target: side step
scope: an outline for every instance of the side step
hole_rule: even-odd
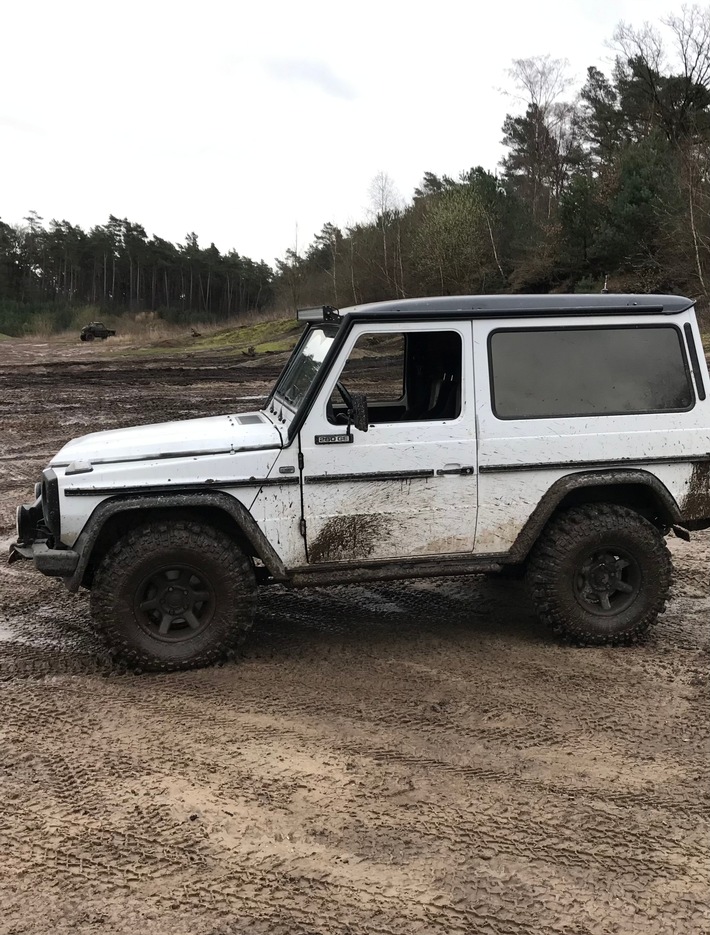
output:
[[[356,566],[345,566],[341,563],[334,563],[312,566],[302,566],[292,570],[287,580],[281,583],[296,588],[330,585],[423,578],[474,575],[500,572],[504,567],[501,563],[489,560],[476,559],[464,561],[430,560],[413,562],[409,561],[365,564]]]

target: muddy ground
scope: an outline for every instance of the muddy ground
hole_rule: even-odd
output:
[[[160,935],[485,933],[501,935],[710,933],[710,789],[709,784],[710,534],[671,541],[677,572],[673,601],[648,641],[632,648],[574,649],[557,644],[532,619],[520,586],[497,580],[469,579],[264,593],[258,623],[239,662],[183,675],[139,676],[114,670],[90,628],[86,594],[71,595],[24,564],[2,567],[0,578],[0,933],[156,933]],[[0,346],[0,533],[9,544],[14,513],[51,454],[69,437],[100,428],[247,409],[263,394],[280,365],[278,356],[251,360],[220,357],[123,358],[102,347],[57,348],[6,343]]]

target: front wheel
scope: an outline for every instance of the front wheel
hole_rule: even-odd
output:
[[[532,601],[538,617],[556,632],[582,644],[631,643],[650,627],[664,608],[671,584],[671,561],[663,536],[652,524],[633,510],[614,504],[593,503],[570,509],[553,518],[543,532],[531,556],[527,575]]]
[[[256,605],[256,586],[252,562],[226,534],[205,524],[183,520],[149,523],[132,530],[116,542],[101,561],[95,574],[91,595],[91,611],[97,626],[117,659],[142,670],[170,671],[208,665],[228,656],[244,638],[252,624]]]

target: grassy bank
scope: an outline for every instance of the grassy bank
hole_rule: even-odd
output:
[[[290,318],[262,321],[245,324],[197,327],[193,329],[166,329],[142,335],[134,333],[119,334],[110,340],[114,351],[128,356],[137,355],[160,355],[215,353],[250,357],[270,353],[289,352],[296,342],[303,328],[302,324]]]
[[[271,321],[264,321],[249,325],[244,325],[224,330],[218,330],[195,339],[192,347],[197,350],[241,350],[256,354],[289,351],[295,343],[303,328],[303,324],[291,318]]]

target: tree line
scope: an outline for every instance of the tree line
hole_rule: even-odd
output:
[[[233,251],[223,254],[212,244],[207,248],[200,247],[196,233],[189,233],[181,246],[154,235],[149,239],[143,226],[111,215],[106,225],[98,225],[87,231],[66,221],[52,220],[47,226],[36,212],[30,212],[23,225],[9,225],[0,220],[0,331],[17,335],[39,315],[49,316],[58,327],[70,322],[74,308],[90,305],[110,314],[152,310],[168,321],[219,320],[264,307],[272,300],[274,272],[268,264],[256,262]]]
[[[342,230],[328,222],[302,256],[291,250],[278,265],[277,293],[294,305],[327,301],[340,306],[383,298],[438,294],[502,292],[599,291],[607,280],[613,291],[680,292],[705,298],[710,276],[710,11],[692,6],[668,17],[657,26],[619,25],[610,44],[617,54],[609,75],[591,65],[580,91],[571,98],[567,62],[547,56],[514,61],[510,73],[521,111],[507,115],[502,128],[505,155],[497,173],[476,166],[453,178],[426,172],[410,203],[404,203],[385,172],[372,182],[370,219]]]

